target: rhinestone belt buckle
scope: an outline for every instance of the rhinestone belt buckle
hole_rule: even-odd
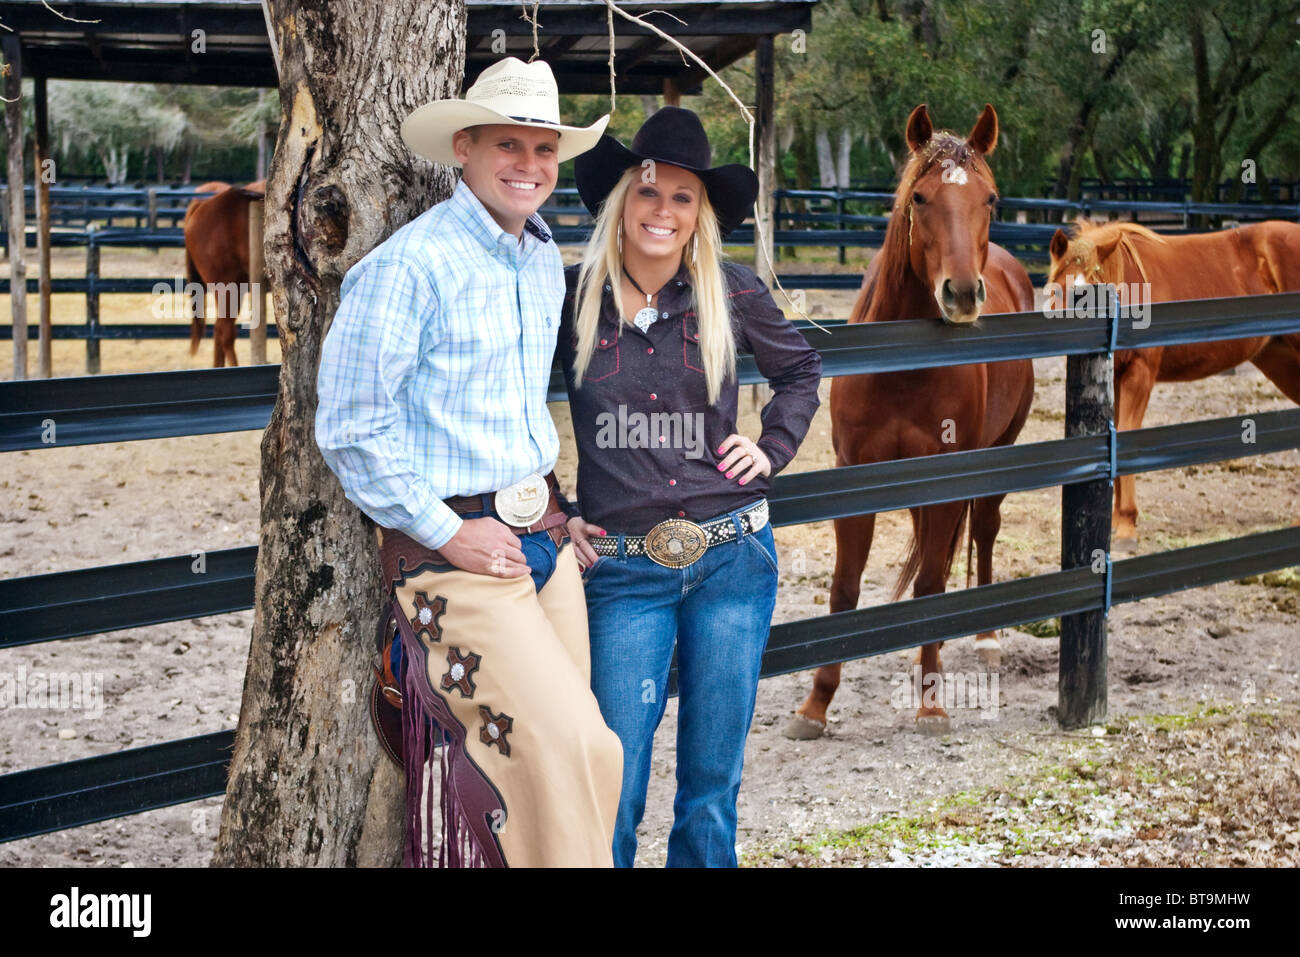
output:
[[[683,519],[668,519],[654,526],[645,537],[646,555],[662,566],[672,568],[682,568],[694,563],[708,547],[706,533],[701,526]]]
[[[549,499],[549,490],[545,479],[539,473],[531,473],[525,478],[514,484],[496,492],[494,498],[494,507],[503,521],[512,526],[526,527],[535,523],[545,514]]]

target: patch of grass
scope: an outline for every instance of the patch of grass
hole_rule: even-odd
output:
[[[1040,638],[1060,638],[1060,618],[1052,618],[1028,623],[1018,626],[1018,630]]]
[[[1024,774],[1008,774],[1000,783],[981,790],[965,790],[866,825],[749,852],[743,858],[744,865],[857,865],[896,862],[906,865],[1057,863],[1079,855],[1104,865],[1141,863],[1180,867],[1199,863],[1296,865],[1297,848],[1285,821],[1300,802],[1291,785],[1290,762],[1276,758],[1289,753],[1284,738],[1298,725],[1300,714],[1191,702],[1188,713],[1119,716],[1110,721],[1105,737],[1069,735],[1055,753],[1049,744],[1043,762]],[[1259,756],[1258,766],[1247,768],[1231,758],[1243,752]]]

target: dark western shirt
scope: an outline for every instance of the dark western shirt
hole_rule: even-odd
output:
[[[658,294],[659,317],[645,332],[617,319],[612,292],[607,282],[595,347],[580,389],[573,384],[577,265],[565,269],[566,293],[556,351],[564,369],[578,454],[577,503],[566,504],[566,510],[613,533],[640,535],[667,518],[684,518],[698,523],[765,498],[771,478],[760,475],[743,485],[718,470],[718,446],[736,430],[738,387],[734,379],[725,382],[716,406],[708,406],[690,273],[684,265]],[[759,371],[768,379],[775,394],[761,412],[762,433],[754,439],[771,461],[773,476],[793,458],[819,405],[820,356],[785,317],[766,287],[750,268],[728,261],[723,267],[738,353],[753,353]],[[634,299],[626,307],[640,308]]]

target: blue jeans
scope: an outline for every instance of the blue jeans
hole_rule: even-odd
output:
[[[665,710],[668,677],[675,645],[677,650],[679,703],[674,820],[668,843],[667,866],[735,866],[736,801],[741,781],[745,742],[753,716],[759,672],[777,593],[778,563],[770,524],[752,535],[744,535],[736,514],[744,508],[728,513],[738,530],[738,538],[709,548],[694,564],[682,569],[664,568],[645,556],[626,556],[620,534],[618,556],[602,556],[584,574],[592,660],[592,688],[606,723],[618,736],[624,748],[623,781],[613,845],[614,866],[631,867],[636,851],[636,829],[643,817],[654,736]]]

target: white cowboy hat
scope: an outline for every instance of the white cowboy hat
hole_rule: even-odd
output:
[[[515,57],[506,57],[485,69],[461,99],[438,100],[417,108],[401,124],[401,134],[405,143],[416,154],[445,165],[460,166],[452,147],[453,134],[460,129],[481,124],[505,124],[554,129],[560,134],[557,152],[558,161],[562,162],[586,151],[597,143],[609,120],[608,113],[586,128],[563,125],[560,121],[558,89],[551,68],[541,59],[527,64]]]

